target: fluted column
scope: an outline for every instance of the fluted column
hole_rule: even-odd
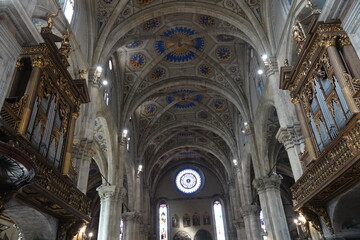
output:
[[[109,186],[100,186],[97,190],[99,194],[100,198],[100,215],[98,235],[98,240],[118,240],[119,236],[120,229],[120,225],[121,211],[120,211],[123,199],[127,191],[123,188],[117,189],[115,185]]]
[[[140,226],[142,222],[142,217],[141,213],[135,212],[127,212],[122,215],[122,216],[125,226],[125,236],[124,240],[138,240],[140,237]]]
[[[359,58],[356,53],[354,48],[350,41],[349,37],[345,36],[340,39],[340,44],[342,48],[343,54],[343,56],[351,72],[353,77],[357,79],[360,79],[360,63]]]
[[[246,236],[248,240],[254,240],[261,239],[260,232],[261,227],[260,226],[260,222],[259,215],[260,207],[257,205],[245,205],[240,208],[240,212],[244,220],[245,227],[246,231]]]
[[[301,151],[301,146],[304,142],[303,138],[301,134],[300,125],[298,124],[294,124],[293,126],[289,126],[286,128],[280,128],[277,133],[276,137],[280,143],[284,144],[286,150],[288,155],[289,160],[295,181],[300,178],[303,172],[299,156],[299,154]]]
[[[255,179],[253,183],[258,192],[263,213],[266,227],[268,234],[268,238],[272,240],[291,240],[286,219],[280,194],[280,188],[281,180],[278,176],[272,175],[270,177],[266,176]]]

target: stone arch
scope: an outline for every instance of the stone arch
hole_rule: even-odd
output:
[[[356,186],[342,195],[342,196],[336,199],[332,203],[329,208],[330,209],[329,214],[332,221],[333,226],[336,236],[340,236],[349,239],[357,239],[360,235],[360,219],[359,215],[360,205],[360,186]]]
[[[194,240],[211,240],[213,239],[211,233],[206,230],[202,229],[200,230],[198,230],[195,235],[194,238]]]
[[[218,8],[205,4],[194,2],[186,2],[186,4],[180,4],[175,7],[173,3],[164,3],[160,6],[151,7],[140,12],[141,17],[135,14],[110,31],[110,27],[102,32],[104,33],[100,37],[99,42],[94,54],[93,63],[102,62],[114,51],[113,47],[115,46],[117,41],[129,31],[129,30],[150,19],[173,13],[177,13],[181,12],[186,13],[195,13],[208,15],[217,18],[220,16],[226,21],[243,31],[251,39],[257,40],[256,45],[256,49],[263,50],[260,52],[267,52],[269,48],[266,35],[261,27],[255,28],[248,20],[228,10]],[[109,43],[105,37],[109,34],[114,35],[114,38],[111,38]]]
[[[266,174],[270,171],[271,167],[267,157],[268,145],[266,140],[267,138],[267,126],[268,114],[260,114],[256,119],[254,125],[254,133],[256,138],[256,142],[255,145],[257,146],[258,156],[253,156],[253,158],[256,157],[259,159],[254,159],[253,164],[254,162],[254,167],[259,169],[260,170],[256,170],[257,174],[261,174],[259,177]],[[265,113],[269,113],[270,109],[275,109],[274,103],[270,100],[266,101],[264,101],[261,106],[260,105],[257,112]]]
[[[150,97],[154,95],[163,88],[175,86],[193,85],[194,84],[201,85],[205,85],[212,90],[225,97],[229,101],[234,104],[236,108],[240,111],[244,119],[248,120],[250,115],[249,114],[248,104],[246,99],[241,92],[235,94],[232,90],[224,88],[221,84],[213,81],[207,81],[206,78],[190,76],[181,76],[163,80],[157,83],[152,85],[146,89],[146,92],[138,93],[137,94],[138,97],[133,98],[131,101],[127,101],[124,107],[124,111],[125,113],[122,119],[125,122],[127,122],[133,112],[137,109],[140,104]]]
[[[187,145],[189,148],[194,147],[210,153],[214,155],[222,164],[228,175],[229,176],[231,176],[231,172],[232,170],[229,162],[225,161],[227,160],[225,156],[223,156],[217,152],[212,149],[205,146],[195,145]],[[148,176],[147,177],[146,182],[151,182],[150,179],[154,170],[156,170],[156,161],[153,161],[153,163],[150,167]],[[179,145],[174,147],[173,148],[167,149],[159,154],[158,153],[157,157],[153,159],[156,160],[158,159],[155,159],[178,148],[182,146],[183,145]],[[156,186],[157,182],[157,180],[161,178],[162,177],[158,176],[154,179],[153,180],[154,186]],[[171,159],[168,159],[161,165],[166,166],[171,160]]]
[[[12,219],[19,228],[24,239],[52,240],[56,240],[57,224],[57,220],[51,216],[44,213],[42,213],[35,209],[22,204],[15,200],[12,200],[6,204],[6,209],[2,212],[4,214]]]
[[[113,164],[114,164],[113,160],[114,156],[111,138],[110,131],[106,118],[102,117],[103,116],[99,116],[95,118],[94,123],[94,139],[97,144],[99,148],[100,152],[98,152],[98,158],[95,159],[100,162],[97,164],[100,166],[104,166],[106,165],[101,163],[107,162],[107,172],[106,170],[108,180],[111,184],[112,177],[115,173],[114,167]],[[101,159],[101,155],[103,155],[105,159]]]

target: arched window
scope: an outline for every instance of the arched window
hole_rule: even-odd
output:
[[[168,237],[167,221],[168,216],[167,211],[167,206],[165,203],[161,203],[159,207],[159,239],[162,240],[168,240],[168,239],[167,235]]]
[[[215,221],[216,232],[217,240],[225,240],[225,235],[224,224],[222,207],[221,202],[217,200],[218,201],[214,201],[213,205],[214,209],[214,213]]]

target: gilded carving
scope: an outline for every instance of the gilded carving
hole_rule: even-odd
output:
[[[32,58],[31,56],[32,66],[33,67],[39,68],[41,69],[45,67],[45,62],[43,57],[41,56],[33,56]]]

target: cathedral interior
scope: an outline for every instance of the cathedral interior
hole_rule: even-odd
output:
[[[24,0],[0,0],[0,240],[285,240],[360,239],[360,1],[355,0]]]

